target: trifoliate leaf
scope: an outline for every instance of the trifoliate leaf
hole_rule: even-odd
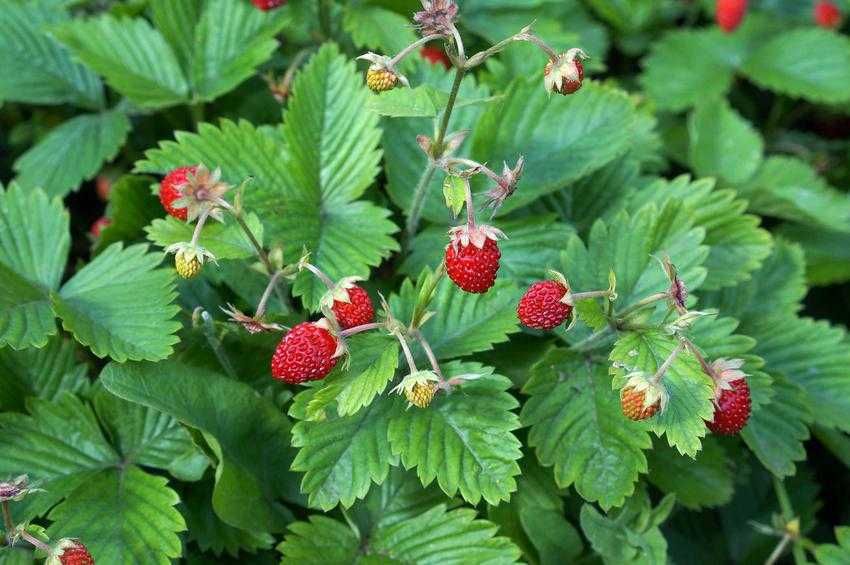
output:
[[[414,188],[420,180],[428,164],[428,158],[417,143],[417,135],[434,136],[434,120],[426,118],[386,118],[381,121],[383,133],[383,145],[387,183],[387,191],[394,203],[408,215],[414,198]],[[445,69],[440,65],[434,65],[421,60],[410,65],[414,72],[405,74],[413,85],[427,85],[442,93],[450,90],[454,73]],[[445,225],[449,218],[441,191],[443,176],[438,173],[433,175],[424,190],[423,218]],[[484,108],[477,104],[463,107],[457,106],[452,114],[449,129],[452,133],[474,127]],[[462,80],[458,98],[475,99],[485,98],[489,93],[487,87],[477,84],[473,75],[469,74]],[[470,142],[468,138],[455,153],[455,157],[464,157],[469,155]]]
[[[256,251],[247,235],[233,218],[226,216],[224,223],[209,221],[204,225],[197,243],[215,255],[216,259],[244,259],[256,257]],[[191,241],[195,226],[170,216],[163,219],[156,219],[145,229],[148,239],[157,245],[164,248],[176,243]],[[259,243],[263,245],[263,226],[256,214],[250,213],[244,219]]]
[[[149,4],[151,17],[155,26],[172,48],[183,69],[188,70],[195,52],[195,46],[196,24],[200,18],[203,5],[202,0],[190,0],[175,2],[168,0],[150,0]],[[224,25],[228,22],[220,22]],[[186,76],[190,76],[187,71]]]
[[[716,176],[730,183],[742,183],[751,178],[761,163],[764,144],[759,134],[751,124],[742,117],[722,98],[699,103],[689,119],[688,126],[690,140],[689,157],[691,165],[696,173],[701,176]]]
[[[649,420],[650,427],[657,436],[665,435],[670,446],[675,447],[681,454],[695,457],[701,446],[701,439],[708,433],[704,421],[713,419],[714,409],[714,386],[711,377],[704,373],[696,359],[688,350],[681,350],[661,380],[669,395],[669,400],[664,410],[659,412]],[[610,356],[615,387],[620,390],[625,384],[625,376],[634,371],[642,371],[651,377],[678,346],[678,339],[659,330],[624,332],[616,342]]]
[[[676,501],[689,508],[696,509],[724,505],[731,500],[734,489],[734,476],[732,462],[721,445],[716,439],[708,438],[702,444],[703,448],[695,459],[684,457],[673,449],[657,442],[652,450],[648,450],[649,468],[648,480],[664,492],[676,494]]]
[[[61,124],[16,160],[13,167],[17,174],[16,182],[26,189],[43,188],[48,195],[62,197],[70,191],[78,189],[81,183],[94,177],[105,162],[113,159],[126,140],[131,124],[126,115],[120,111],[111,111],[98,114],[86,114],[77,116]]]
[[[803,444],[809,437],[808,425],[813,421],[812,408],[804,391],[780,374],[774,373],[772,387],[773,396],[768,404],[753,412],[741,435],[747,445],[766,468],[778,477],[792,476],[795,472],[795,462],[805,460],[806,452]]]
[[[520,155],[525,155],[525,171],[518,190],[505,203],[500,212],[516,209],[546,194],[552,193],[598,169],[628,149],[630,132],[634,128],[635,116],[631,103],[623,91],[586,81],[582,89],[574,95],[553,97],[548,95],[538,79],[518,79],[510,86],[503,99],[496,103],[489,105],[477,123],[472,141],[472,154],[478,161],[496,163],[504,161],[513,163]]]
[[[446,379],[469,373],[480,375],[478,379],[464,381],[448,393],[439,391],[430,405],[424,408],[413,407],[395,415],[390,423],[389,438],[393,454],[399,455],[406,469],[415,467],[422,484],[426,486],[436,479],[441,489],[451,497],[458,493],[470,503],[477,504],[482,498],[493,505],[508,499],[516,487],[515,476],[520,473],[517,461],[521,456],[519,441],[512,432],[519,427],[519,418],[511,411],[519,404],[506,390],[512,385],[508,379],[479,364],[454,362],[441,366]]]
[[[651,447],[650,437],[642,427],[631,422],[622,414],[617,393],[611,389],[611,384],[603,366],[595,365],[591,369],[579,358],[562,349],[553,349],[532,368],[532,376],[523,389],[530,397],[523,407],[521,417],[523,425],[531,427],[528,440],[543,465],[554,466],[555,478],[558,485],[563,488],[573,485],[584,499],[598,502],[604,508],[622,505],[625,499],[633,493],[639,473],[647,471],[647,462],[643,450]]]
[[[847,565],[850,561],[850,527],[846,526],[840,526],[835,528],[835,533],[838,544],[822,544],[817,546],[814,550],[817,561],[820,565]]]
[[[743,61],[743,72],[758,85],[771,90],[817,103],[840,103],[850,100],[850,41],[843,35],[813,27],[807,27],[783,32],[763,43]],[[812,56],[788,56],[789,53],[812,54]]]
[[[742,213],[746,208],[747,202],[736,199],[735,191],[715,189],[712,181],[708,179],[692,181],[685,174],[670,181],[659,179],[631,196],[630,205],[644,205],[649,202],[654,202],[660,206],[669,199],[681,200],[689,210],[694,225],[704,228],[706,232],[704,243],[709,246],[709,253],[704,265],[708,272],[702,288],[713,289],[729,286],[750,278],[752,272],[758,269],[771,250],[772,240],[769,232],[759,227],[760,219],[756,216]]]
[[[382,396],[352,416],[339,417],[330,413],[322,422],[301,421],[295,424],[292,430],[292,446],[300,449],[292,464],[292,470],[305,473],[301,486],[302,491],[309,495],[308,505],[327,511],[339,504],[348,507],[366,495],[372,483],[380,484],[386,477],[391,465],[397,464],[397,459],[391,452],[387,437],[390,420],[402,407],[398,397]]]
[[[209,0],[203,3],[203,10],[194,30],[195,51],[188,74],[195,97],[201,100],[212,100],[228,92],[253,75],[257,67],[269,59],[279,44],[274,38],[290,20],[288,10],[276,10],[267,14],[244,2],[233,2],[229,0]]]
[[[8,349],[0,349],[0,409],[7,411],[23,411],[26,398],[34,396],[50,400],[57,398],[63,391],[78,392],[85,391],[89,385],[86,366],[78,363],[76,356],[77,352],[74,342],[60,337],[52,337],[42,349],[26,349],[19,351]]]
[[[100,109],[104,103],[102,84],[97,75],[83,65],[74,61],[66,48],[54,39],[48,31],[51,25],[69,20],[67,13],[61,7],[50,7],[40,2],[20,3],[5,2],[0,16],[0,66],[4,71],[0,77],[0,100],[33,104],[60,104],[69,103],[92,109]]]
[[[644,495],[636,497],[623,509],[606,516],[598,512],[592,505],[586,503],[581,507],[580,518],[581,528],[590,542],[593,549],[602,556],[604,562],[611,565],[620,564],[650,565],[667,562],[667,543],[657,524],[646,524],[643,518],[649,510],[648,496]],[[665,501],[661,502],[657,511]]]
[[[211,502],[214,485],[211,480],[197,483],[185,485],[180,494],[184,504],[183,509],[186,520],[189,540],[194,541],[202,551],[208,551],[220,557],[225,553],[235,558],[242,552],[254,554],[259,550],[269,550],[274,542],[273,536],[266,532],[244,530],[232,527],[216,516]]]
[[[513,280],[520,284],[525,284],[544,278],[548,268],[558,269],[560,261],[560,250],[573,231],[570,227],[563,223],[555,221],[555,217],[550,214],[542,214],[519,219],[503,220],[496,220],[493,225],[508,234],[508,239],[498,242],[501,255],[498,276],[500,280],[505,278]],[[410,252],[400,267],[400,271],[414,277],[426,267],[432,267],[443,253],[448,241],[445,227],[431,226],[420,232],[414,240]]]
[[[767,159],[754,177],[747,182],[738,187],[739,192],[750,201],[750,208],[759,213],[809,225],[846,232],[850,231],[850,197],[827,184],[810,165],[797,158],[780,156],[775,156]]]
[[[506,341],[509,334],[519,331],[515,309],[520,290],[508,282],[499,282],[485,294],[473,294],[460,291],[445,275],[438,284],[435,297],[427,310],[436,312],[421,329],[438,359],[449,359],[491,349],[494,344]],[[417,289],[409,279],[404,281],[398,294],[390,297],[390,306],[394,316],[406,323],[410,321],[417,298]]]
[[[175,297],[173,272],[156,268],[162,259],[160,255],[147,252],[147,245],[135,245],[124,249],[121,244],[114,244],[105,250],[64,284],[59,293],[52,295],[53,308],[62,321],[64,328],[99,357],[109,357],[120,362],[128,360],[161,360],[171,355],[173,345],[179,341],[175,334],[181,325],[173,319],[179,308],[171,303]]]
[[[338,416],[350,416],[371,403],[376,396],[382,393],[393,378],[399,361],[399,343],[394,337],[378,333],[371,333],[353,336],[346,341],[350,352],[350,364],[346,369],[340,363],[322,382],[322,387],[311,394],[305,418],[309,420],[320,420],[326,417],[326,407],[335,402]]]
[[[160,33],[142,18],[116,18],[110,15],[102,15],[96,18],[74,20],[53,29],[54,35],[70,49],[78,59],[102,75],[110,86],[139,106],[147,108],[159,108],[173,105],[186,101],[189,88],[175,55]]]
[[[16,349],[44,346],[49,335],[56,333],[55,318],[50,308],[48,293],[58,288],[64,269],[70,244],[69,217],[58,199],[49,200],[41,190],[26,191],[14,184],[5,191],[0,190],[0,276],[0,345],[8,345]]]
[[[703,100],[720,98],[731,87],[737,59],[741,46],[737,39],[728,36],[717,29],[705,30],[677,30],[668,33],[652,45],[649,56],[643,61],[644,71],[639,80],[649,96],[661,110],[680,111],[692,106]]]
[[[274,532],[282,530],[291,518],[289,511],[279,502],[280,498],[301,500],[296,490],[298,480],[289,470],[294,453],[289,444],[290,425],[277,406],[266,398],[260,396],[249,386],[212,371],[172,361],[157,363],[109,364],[102,373],[101,380],[108,390],[119,397],[158,409],[200,430],[219,458],[212,506],[220,518],[234,527]]]
[[[106,563],[151,564],[166,565],[182,554],[182,547],[177,533],[186,529],[184,518],[175,507],[180,500],[176,492],[169,488],[164,478],[148,474],[133,464],[126,467],[100,471],[71,492],[64,501],[50,512],[49,519],[54,522],[48,529],[49,537],[56,539],[67,537],[79,538],[87,547],[95,560]]]
[[[348,526],[324,516],[311,515],[308,522],[297,522],[289,526],[289,532],[278,548],[284,556],[284,560],[309,565],[347,565],[353,562],[385,563],[390,555],[393,561],[432,565],[451,563],[480,563],[508,565],[518,560],[521,552],[507,538],[495,536],[498,527],[489,522],[477,519],[474,509],[465,508],[449,511],[441,504],[407,520],[376,528],[358,535]]]

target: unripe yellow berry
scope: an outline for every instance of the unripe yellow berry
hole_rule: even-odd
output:
[[[185,279],[190,279],[198,275],[202,269],[202,265],[199,259],[195,256],[193,256],[189,259],[187,259],[186,255],[182,253],[177,253],[175,256],[175,267],[179,276]]]
[[[373,92],[382,92],[394,88],[398,80],[397,75],[388,69],[381,68],[373,69],[371,68],[367,70],[366,77],[366,84]]]
[[[420,408],[424,408],[430,405],[437,389],[437,384],[430,381],[423,384],[417,383],[412,386],[409,390],[405,389],[405,396],[410,404],[414,405]]]

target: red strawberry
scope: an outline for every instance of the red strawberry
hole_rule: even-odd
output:
[[[431,46],[425,46],[420,51],[421,56],[432,64],[442,63],[448,70],[451,66],[451,62],[447,55],[440,48]]]
[[[95,561],[86,547],[78,540],[65,539],[61,541],[57,548],[58,552],[56,555],[61,565],[94,565]]]
[[[714,421],[706,422],[709,429],[715,434],[728,435],[736,434],[742,430],[748,421],[751,410],[751,400],[749,386],[744,378],[729,382],[730,389],[722,389],[715,401]]]
[[[485,293],[494,285],[501,255],[497,243],[497,239],[504,236],[501,231],[489,226],[481,226],[470,228],[463,226],[454,228],[450,231],[451,239],[445,250],[445,263],[447,272],[452,281],[462,290],[472,293]]]
[[[90,227],[90,231],[91,235],[95,238],[99,238],[103,229],[107,227],[112,222],[107,218],[102,216],[94,221]]]
[[[747,0],[716,0],[716,21],[718,25],[724,32],[729,33],[733,32],[741,23],[747,11]]]
[[[634,387],[627,387],[621,390],[620,398],[622,413],[630,419],[636,421],[644,420],[653,416],[659,409],[661,405],[661,399],[660,397],[648,406],[646,406],[646,391],[640,390]]]
[[[192,166],[185,166],[170,171],[161,182],[160,186],[159,197],[164,208],[168,214],[184,222],[187,218],[187,208],[175,208],[171,205],[174,201],[182,197],[181,188],[188,180],[188,176],[196,174],[196,167]]]
[[[828,0],[821,0],[816,3],[814,7],[814,21],[821,27],[829,29],[835,29],[841,26],[842,20],[842,14],[839,8],[832,2]]]
[[[327,320],[316,322],[304,322],[293,327],[279,343],[271,361],[271,369],[273,377],[284,381],[290,384],[298,384],[308,381],[323,379],[336,365],[338,358],[339,344],[337,340],[327,329]]]
[[[332,309],[337,321],[342,329],[347,329],[372,322],[374,319],[374,308],[368,293],[361,287],[353,284],[350,288],[346,289],[348,294],[349,302],[338,300],[334,300]]]
[[[524,294],[517,307],[517,312],[520,322],[527,327],[535,329],[550,330],[564,323],[569,317],[573,309],[571,305],[561,302],[568,290],[566,286],[554,280],[547,280],[533,283]]]
[[[107,201],[112,187],[112,183],[109,177],[105,175],[98,175],[95,180],[96,192],[99,198],[103,201]]]
[[[268,11],[286,4],[286,0],[251,0],[253,5],[259,9],[263,11]]]

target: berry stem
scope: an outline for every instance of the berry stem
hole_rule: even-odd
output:
[[[799,519],[794,516],[793,509],[786,489],[782,481],[774,476],[774,487],[780,507],[782,517],[786,525],[786,527],[794,521]],[[803,548],[796,540],[792,548],[792,554],[796,565],[805,565],[807,562]],[[799,532],[799,522],[796,527]],[[791,534],[787,530],[785,534]]]
[[[659,383],[679,354],[685,347],[685,345],[681,340],[678,345],[658,368],[651,381],[653,385]]]
[[[452,24],[451,27],[452,36],[454,40],[455,46],[457,53],[457,62],[459,67],[465,67],[467,59],[466,58],[464,45],[462,39],[456,26]]]
[[[206,221],[209,216],[210,211],[209,209],[205,209],[198,218],[195,226],[190,244],[193,246],[197,246],[200,235],[203,227]]]
[[[503,178],[485,165],[487,164],[479,163],[471,159],[459,158],[452,158],[445,161],[448,168],[454,165],[463,165],[472,168],[477,168],[489,178],[495,182],[501,184]]]
[[[596,291],[589,291],[577,293],[570,293],[570,297],[571,297],[573,301],[583,300],[595,298],[599,297],[603,297],[608,298],[611,294],[611,290],[600,290]]]
[[[335,283],[324,273],[317,267],[308,262],[304,262],[299,265],[308,270],[321,280],[328,290],[332,291],[335,287]]]
[[[765,565],[774,565],[778,560],[791,540],[790,534],[785,533],[780,540],[770,555],[765,562]]]
[[[557,61],[559,56],[557,52],[536,35],[530,31],[522,32],[515,37],[517,41],[527,41],[532,43],[542,50],[550,59],[553,62]]]
[[[520,30],[520,32],[505,39],[493,45],[487,49],[477,53],[468,59],[465,66],[467,70],[479,65],[485,61],[490,57],[500,52],[513,42],[518,41],[525,41],[525,35],[529,34],[531,27],[527,26]]]
[[[200,317],[205,338],[213,351],[219,363],[229,377],[238,380],[238,376],[226,352],[222,346],[221,342],[216,333],[212,316],[205,310],[201,310]]]
[[[369,323],[356,326],[341,331],[340,334],[343,337],[348,337],[359,333],[373,330],[378,329],[384,326],[384,324],[375,322],[376,323]]]
[[[661,293],[656,293],[649,296],[624,309],[624,310],[619,313],[619,318],[624,318],[648,306],[653,305],[658,302],[665,299],[670,295],[666,292]]]
[[[468,178],[463,178],[465,193],[465,197],[467,217],[467,227],[470,232],[476,229],[475,216],[473,198],[469,180]]]
[[[22,528],[19,533],[21,537],[35,547],[45,552],[49,555],[53,549],[49,545],[40,540]]]
[[[261,297],[255,312],[255,318],[260,319],[265,313],[267,304],[273,290],[275,290],[279,278],[283,275],[283,271],[278,270],[271,277]]]
[[[417,372],[418,370],[416,367],[414,359],[411,351],[407,342],[405,338],[401,332],[394,332],[401,346],[408,365],[409,370],[411,374]]]
[[[6,533],[5,537],[8,545],[11,545],[12,543],[14,528],[14,524],[12,519],[8,501],[3,499],[2,504],[2,510],[4,522]]]
[[[431,41],[439,39],[443,36],[439,35],[430,35],[421,38],[404,48],[398,53],[388,62],[388,66],[392,68],[403,60],[407,56],[415,50]]]
[[[444,378],[437,359],[427,339],[422,334],[418,328],[411,332],[414,338],[419,342],[423,349],[435,374],[439,377],[441,387],[446,382]]]
[[[685,337],[680,337],[681,343],[685,345],[692,354],[696,357],[705,373],[710,376],[713,380],[717,380],[717,376],[709,363],[691,340]]]

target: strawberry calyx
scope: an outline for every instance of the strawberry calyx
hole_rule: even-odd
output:
[[[450,240],[449,245],[457,252],[459,246],[466,247],[471,244],[478,249],[482,249],[488,239],[495,241],[508,238],[500,229],[487,225],[480,225],[476,226],[464,225],[452,227],[449,231]]]

